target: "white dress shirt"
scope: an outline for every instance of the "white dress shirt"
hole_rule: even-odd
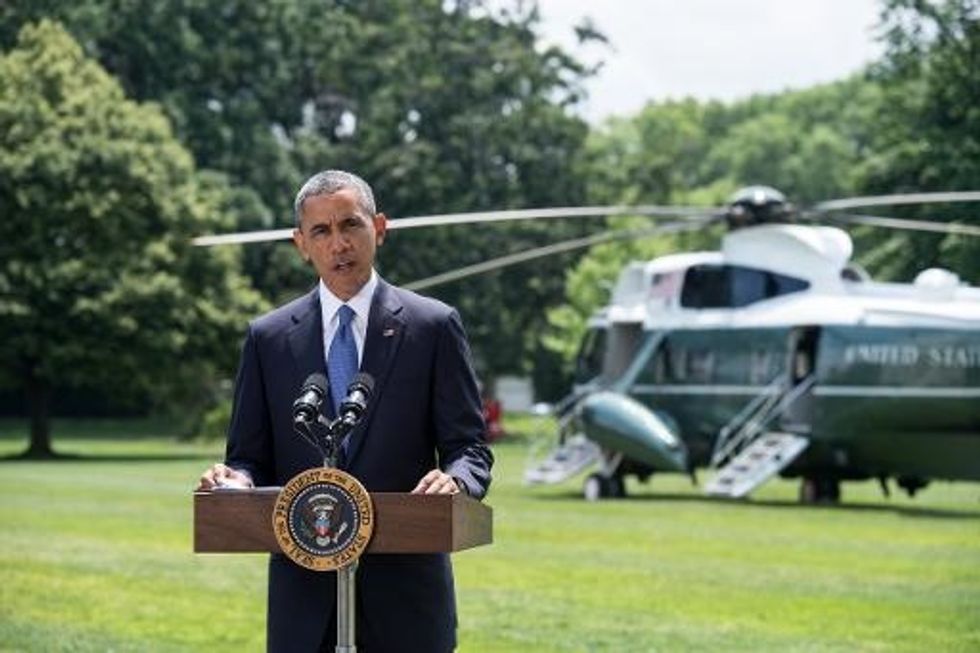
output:
[[[374,293],[378,285],[378,278],[376,272],[372,269],[370,278],[358,292],[345,303],[340,300],[329,290],[321,279],[318,285],[318,293],[321,306],[323,339],[325,356],[329,354],[331,343],[339,325],[337,313],[341,305],[346,304],[354,311],[355,315],[351,323],[357,350],[358,364],[362,361],[371,304]]]

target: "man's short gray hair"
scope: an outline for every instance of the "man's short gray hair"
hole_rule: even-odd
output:
[[[305,182],[296,195],[294,203],[294,215],[297,228],[301,223],[301,212],[304,201],[310,197],[321,195],[329,195],[345,189],[352,189],[356,191],[361,208],[372,217],[377,214],[373,192],[369,184],[360,177],[352,173],[340,170],[325,170],[314,175]]]

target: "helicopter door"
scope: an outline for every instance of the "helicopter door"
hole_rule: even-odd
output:
[[[616,323],[609,326],[607,347],[602,368],[602,381],[605,386],[612,383],[623,376],[634,360],[642,339],[643,332],[642,323],[638,322],[630,323]]]
[[[815,368],[820,329],[814,325],[792,329],[789,339],[789,351],[787,392],[812,378]],[[812,419],[812,394],[805,390],[801,395],[787,405],[783,418],[783,426],[796,432],[809,432]]]

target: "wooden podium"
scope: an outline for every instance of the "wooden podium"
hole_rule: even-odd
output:
[[[421,495],[402,493],[371,493],[375,516],[375,528],[366,553],[431,553],[460,551],[492,542],[492,509],[478,501],[462,494],[450,495]],[[273,507],[279,492],[280,487],[261,487],[247,490],[220,489],[194,493],[194,551],[198,553],[249,553],[281,551],[272,529]]]

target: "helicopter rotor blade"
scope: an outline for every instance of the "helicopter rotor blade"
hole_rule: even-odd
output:
[[[980,225],[970,225],[959,223],[947,223],[923,220],[905,219],[846,213],[826,215],[821,217],[849,224],[855,224],[895,229],[972,236],[980,236]],[[816,217],[817,214],[807,214],[807,217]]]
[[[704,207],[649,205],[613,205],[609,206],[582,206],[441,214],[393,219],[388,221],[388,228],[393,230],[431,226],[561,218],[585,218],[630,215],[670,218],[698,218],[710,212],[717,217],[725,211],[724,207]],[[831,212],[860,207],[904,205],[910,204],[967,202],[980,201],[980,191],[915,193],[845,198],[827,201],[815,205],[814,210],[822,212]],[[275,229],[195,237],[192,242],[197,246],[209,246],[265,242],[291,239],[293,228]],[[881,219],[879,226],[889,226],[904,228],[897,223],[888,225]],[[969,229],[952,233],[972,233]],[[927,232],[935,229],[923,227]]]
[[[711,207],[696,207],[649,205],[614,205],[610,206],[585,206],[456,213],[394,219],[389,221],[389,229],[410,228],[431,226],[540,219],[595,217],[605,217],[621,215],[632,215],[675,218],[688,216],[693,217],[703,216],[706,212],[722,210]]]
[[[285,228],[281,229],[266,230],[202,236],[192,238],[192,245],[205,247],[235,244],[241,244],[290,240],[293,233],[293,228]]]
[[[972,202],[980,201],[980,191],[964,191],[962,192],[935,192],[899,194],[845,198],[821,202],[815,205],[814,209],[818,211],[835,211],[861,207],[906,205],[911,204]]]
[[[616,205],[612,206],[583,206],[442,214],[392,219],[388,221],[388,230],[448,225],[563,218],[588,218],[629,215],[670,218],[703,216],[707,212],[718,212],[723,209],[711,207],[676,207],[653,205]],[[292,239],[293,228],[278,229],[195,237],[192,242],[195,246],[209,246],[265,242]]]
[[[699,229],[715,221],[715,216],[702,214],[701,216],[690,216],[695,219],[675,222],[641,229],[623,230],[610,230],[584,237],[559,242],[491,259],[408,283],[402,286],[408,289],[417,290],[428,288],[499,269],[520,263],[601,243],[617,240],[642,238],[669,233],[675,233]]]

